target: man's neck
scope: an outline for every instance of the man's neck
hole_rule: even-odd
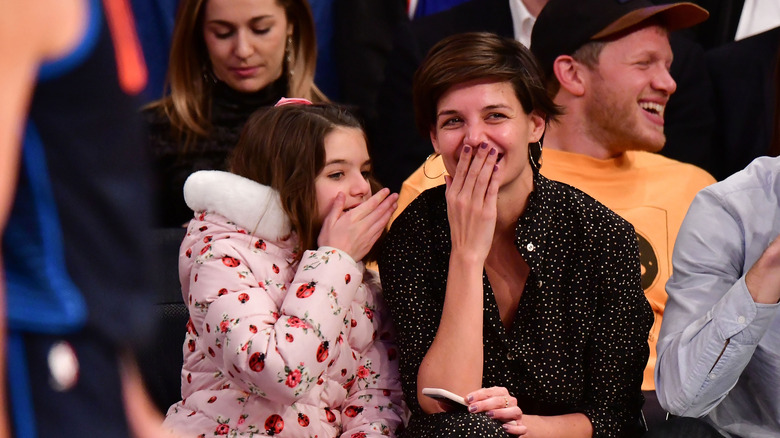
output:
[[[544,148],[586,155],[598,159],[608,159],[617,158],[625,153],[622,151],[615,151],[610,149],[593,137],[584,124],[579,122],[576,117],[568,114],[565,114],[558,117],[558,121],[550,123],[545,131],[543,144]]]
[[[524,5],[528,11],[533,17],[537,17],[542,9],[546,4],[549,0],[521,0]]]

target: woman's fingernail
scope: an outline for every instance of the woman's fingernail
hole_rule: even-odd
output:
[[[491,151],[490,149],[489,155],[491,155],[491,156],[496,154],[496,150],[495,148],[491,148]]]
[[[495,173],[498,169],[499,168],[497,164],[495,165],[494,166],[493,172],[494,171]]]
[[[482,149],[486,149],[488,145],[486,142],[482,142],[480,145],[480,146]]]
[[[469,146],[464,146],[463,151],[465,153],[470,153],[471,151],[471,147]]]
[[[509,429],[509,425],[505,424],[502,424],[502,427],[503,429],[508,431]]]
[[[472,413],[476,412],[478,408],[477,407],[476,405],[470,405],[469,408],[469,412],[473,412]]]
[[[495,417],[493,416],[495,415],[493,411],[488,411],[486,414],[487,417],[491,418]]]
[[[469,403],[471,403],[474,399],[473,395],[469,395],[468,397],[467,395],[466,401]]]

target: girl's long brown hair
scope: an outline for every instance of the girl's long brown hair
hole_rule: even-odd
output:
[[[356,117],[339,105],[328,103],[311,105],[288,105],[257,110],[248,120],[230,160],[230,171],[239,175],[275,189],[280,195],[282,207],[291,221],[293,231],[297,234],[300,242],[299,261],[304,250],[316,248],[321,225],[317,212],[315,180],[325,165],[325,137],[337,127],[363,129]],[[369,177],[373,194],[382,187],[373,178]],[[375,261],[375,251],[373,250],[363,261]]]

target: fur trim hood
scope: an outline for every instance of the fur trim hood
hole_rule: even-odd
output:
[[[210,170],[196,172],[189,176],[184,185],[184,198],[189,208],[196,212],[206,211],[219,214],[254,235],[277,240],[287,236],[291,233],[291,224],[282,207],[278,191],[269,187],[235,174],[227,172]]]

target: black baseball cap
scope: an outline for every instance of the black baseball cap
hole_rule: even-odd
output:
[[[571,55],[587,42],[607,38],[638,24],[652,17],[659,19],[666,28],[671,31],[690,27],[706,20],[709,14],[706,10],[695,4],[688,2],[655,5],[647,0],[549,0],[540,13],[534,25],[532,32],[530,49],[540,62],[542,67],[547,75],[551,74],[554,61],[560,55]]]

